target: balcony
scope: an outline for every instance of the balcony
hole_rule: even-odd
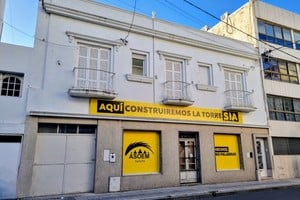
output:
[[[74,68],[75,78],[75,82],[73,87],[69,89],[69,95],[75,97],[83,97],[90,98],[90,97],[106,99],[114,99],[117,95],[117,93],[113,91],[113,78],[115,74],[111,72],[103,70],[98,69],[82,68]]]
[[[179,81],[166,81],[164,84],[164,94],[162,103],[168,105],[172,105],[187,106],[192,105],[194,101],[192,101],[189,95],[189,88],[190,84],[185,82]]]
[[[228,90],[224,92],[225,94],[225,100],[226,100],[224,108],[226,110],[236,111],[247,112],[251,112],[256,110],[256,109],[253,105],[252,96],[253,92],[251,92],[240,90]]]

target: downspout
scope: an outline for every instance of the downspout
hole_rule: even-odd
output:
[[[265,89],[264,78],[264,74],[263,63],[261,49],[258,41],[255,46],[258,50],[259,57],[260,71],[262,85],[263,91],[264,107],[266,112],[267,120],[267,126],[270,127],[269,122],[269,113],[267,103],[266,93]],[[252,15],[253,33],[252,33],[255,38],[259,37],[258,36],[257,21],[256,15],[256,11],[255,2],[256,4],[257,0],[251,0],[250,5]]]
[[[271,140],[269,131],[270,127],[269,120],[270,122],[269,113],[269,112],[267,104],[267,95],[265,89],[263,64],[262,55],[261,49],[258,41],[257,43],[256,41],[255,46],[258,50],[259,61],[260,67],[260,71],[261,81],[263,93],[264,109],[266,113],[267,121],[268,132],[268,136],[267,138],[268,144],[267,148],[269,149],[268,153],[271,164],[270,169],[271,167],[272,175],[271,175],[273,178],[273,164],[274,162],[272,158],[270,150]],[[256,8],[255,3],[258,1],[256,0],[250,0],[249,3],[252,16],[252,20],[253,28],[252,33],[255,38],[258,38],[258,33],[256,12]],[[256,157],[256,165],[257,177],[259,181],[261,180],[260,173],[259,175],[257,156]],[[254,145],[256,145],[255,139],[256,139],[255,135],[253,138],[254,142]],[[267,166],[267,170],[269,170],[268,165]],[[256,151],[256,147],[255,150],[256,154],[257,153]]]
[[[153,33],[151,34],[153,34],[152,39],[152,62],[153,78],[153,103],[157,102],[156,101],[156,83],[155,79],[156,81],[155,68],[155,32],[154,27],[155,17],[155,13],[153,10],[152,15],[152,29]]]
[[[45,38],[44,36],[41,42],[44,42],[45,47],[44,54],[44,58],[42,79],[41,89],[45,88],[44,87],[45,81],[47,60],[48,54],[48,47],[49,49],[48,41],[49,37],[50,21],[50,16],[51,16],[49,12],[47,11],[45,7],[44,0],[40,0],[42,1],[42,7],[45,12],[45,13],[49,15],[49,18],[46,20],[48,21],[46,33]]]

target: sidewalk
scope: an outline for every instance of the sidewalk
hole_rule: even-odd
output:
[[[152,189],[120,192],[97,194],[90,193],[69,195],[59,196],[46,197],[28,198],[24,198],[27,200],[31,199],[38,200],[42,200],[49,199],[56,200],[60,199],[69,200],[130,200],[148,200],[167,199],[171,199],[189,197],[196,197],[217,195],[223,195],[227,193],[235,193],[245,191],[254,191],[268,189],[272,189],[288,187],[300,187],[300,178],[296,179],[276,180],[255,181],[215,184],[204,185],[201,184],[189,186],[183,186],[166,188]]]

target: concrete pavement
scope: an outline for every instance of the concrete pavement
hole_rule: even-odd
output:
[[[60,199],[67,200],[103,200],[101,199],[110,200],[146,200],[169,199],[174,199],[192,197],[200,197],[216,195],[223,195],[227,193],[234,193],[248,191],[253,191],[271,189],[281,188],[288,187],[300,187],[300,178],[295,179],[271,180],[240,182],[231,183],[213,184],[207,184],[187,185],[176,187],[163,188],[155,189],[139,190],[123,192],[106,193],[100,194],[89,193],[69,195],[52,196],[42,197],[28,198],[24,198],[24,200],[34,199],[35,200],[42,200],[49,199],[56,200]]]

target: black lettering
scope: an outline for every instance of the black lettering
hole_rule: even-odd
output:
[[[139,106],[137,108],[137,112],[143,112],[144,109],[143,108],[145,107]]]
[[[222,112],[223,120],[224,121],[239,122],[239,119],[238,112],[226,111],[224,111]]]
[[[223,146],[216,146],[215,148],[215,152],[229,152],[229,147]]]
[[[124,102],[118,101],[112,101],[98,100],[97,103],[97,112],[100,113],[107,113],[120,114],[124,114]]]

